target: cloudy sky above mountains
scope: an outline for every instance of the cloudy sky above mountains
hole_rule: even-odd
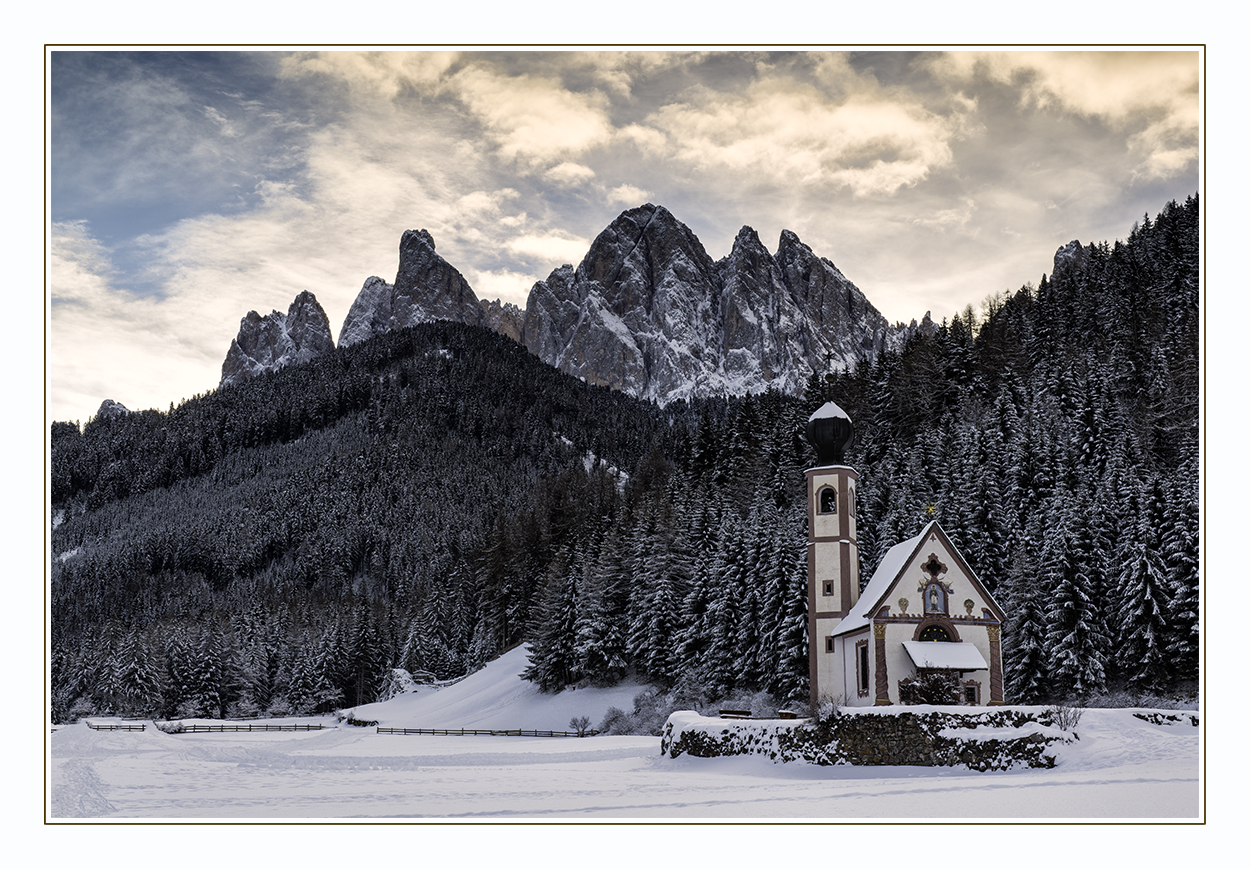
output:
[[[751,224],[771,250],[786,228],[839,267],[890,320],[938,319],[1048,273],[1055,248],[1076,237],[1085,242],[1125,238],[1134,221],[1199,190],[1200,55],[1196,52],[890,52],[657,52],[626,53],[60,52],[50,53],[51,213],[48,413],[53,419],[88,419],[107,397],[133,408],[164,407],[216,387],[223,358],[246,311],[286,310],[298,291],[314,291],[336,334],[366,276],[394,278],[401,232],[424,227],[481,298],[524,304],[530,286],[563,263],[578,263],[593,238],[622,210],[648,202],[664,205],[696,233],[714,260],[726,255],[741,225]]]

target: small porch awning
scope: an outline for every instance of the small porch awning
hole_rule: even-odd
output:
[[[954,642],[902,641],[903,646],[917,668],[946,669],[964,671],[987,670],[988,666],[979,650],[972,643]]]

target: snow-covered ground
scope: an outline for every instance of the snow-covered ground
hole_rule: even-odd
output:
[[[1090,709],[1077,727],[1081,740],[1060,749],[1057,768],[992,774],[947,768],[895,767],[821,767],[749,757],[671,759],[660,756],[658,736],[563,738],[379,735],[373,727],[334,726],[335,718],[313,719],[332,727],[314,732],[166,734],[149,725],[143,733],[93,731],[83,723],[59,729],[50,737],[49,819],[481,819],[504,820],[681,819],[1199,819],[1203,813],[1199,729],[1186,723],[1161,727],[1135,718],[1130,710]],[[570,717],[586,714],[597,725],[610,705],[630,710],[637,685],[543,695],[518,676],[526,661],[519,648],[460,683],[358,708],[356,715],[394,727],[567,729]]]

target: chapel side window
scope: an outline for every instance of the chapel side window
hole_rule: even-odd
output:
[[[865,640],[857,642],[855,652],[856,656],[857,692],[860,697],[868,695],[869,673],[868,642]]]

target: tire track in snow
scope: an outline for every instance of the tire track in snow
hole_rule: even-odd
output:
[[[95,772],[92,762],[84,758],[72,758],[54,768],[52,778],[51,817],[63,818],[101,817],[113,813],[116,809],[103,794],[104,785]]]

